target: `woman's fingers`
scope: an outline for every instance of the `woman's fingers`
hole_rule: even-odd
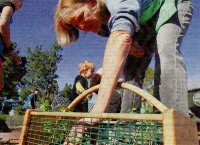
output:
[[[102,122],[103,120],[104,119],[96,118],[86,118],[79,120],[76,124],[76,126],[72,127],[66,141],[62,144],[65,145],[79,145],[81,141],[81,140],[83,137],[84,133],[94,132],[96,131],[94,127],[97,122]],[[96,142],[95,139],[94,142]]]

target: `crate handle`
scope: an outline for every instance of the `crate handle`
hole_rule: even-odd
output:
[[[117,87],[129,90],[137,94],[147,100],[147,102],[151,104],[156,107],[159,111],[163,112],[165,109],[169,109],[154,97],[145,91],[135,86],[125,83],[119,83],[118,82]],[[71,103],[64,111],[65,112],[67,112],[74,108],[75,106],[89,94],[98,90],[100,85],[95,85],[97,86],[94,86],[85,91],[81,94],[74,100]]]

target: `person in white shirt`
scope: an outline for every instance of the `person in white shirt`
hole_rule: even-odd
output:
[[[120,90],[115,89],[113,93],[110,101],[108,106],[106,110],[106,113],[119,113],[121,108],[120,105],[121,107],[121,97]],[[96,70],[98,71],[94,73],[91,79],[90,83],[90,87],[92,87],[96,85],[100,84],[102,73],[102,68],[98,69],[100,70]],[[119,79],[118,82],[124,82],[124,78],[123,74],[121,74]],[[94,92],[97,94],[98,94],[98,91]]]

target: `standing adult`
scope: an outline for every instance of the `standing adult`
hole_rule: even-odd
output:
[[[118,113],[120,111],[121,107],[121,95],[120,90],[115,89],[113,93],[108,106],[105,112],[108,113]],[[96,85],[99,85],[101,81],[102,71],[102,67],[95,72],[90,80],[90,87],[92,87]],[[124,81],[124,77],[122,73],[119,78],[118,82],[122,83]],[[97,94],[98,94],[98,91],[94,92]]]
[[[98,35],[109,36],[105,51],[103,63],[103,72],[99,90],[95,105],[92,112],[105,112],[109,101],[115,88],[118,79],[125,65],[125,76],[128,83],[141,87],[143,80],[145,71],[151,61],[154,51],[156,55],[156,68],[155,91],[157,88],[156,97],[160,97],[163,104],[170,108],[173,108],[188,117],[187,87],[186,82],[186,72],[183,60],[180,51],[180,46],[183,38],[189,26],[192,15],[192,5],[190,0],[112,0],[84,0],[80,1],[74,0],[59,0],[55,15],[55,27],[59,44],[63,45],[67,45],[77,40],[79,36],[79,30],[86,32],[92,32],[100,34]],[[144,48],[145,54],[139,58],[129,54],[130,49],[135,49],[134,42],[136,41]],[[144,53],[140,49],[138,53]],[[133,53],[136,54],[137,50]]]

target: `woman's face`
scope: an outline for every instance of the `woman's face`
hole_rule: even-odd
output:
[[[76,28],[85,32],[91,32],[96,33],[100,30],[101,24],[101,20],[99,16],[92,11],[92,6],[91,6],[88,4],[86,4],[86,5],[80,8],[76,9],[74,13],[75,15],[71,20],[71,25]]]

